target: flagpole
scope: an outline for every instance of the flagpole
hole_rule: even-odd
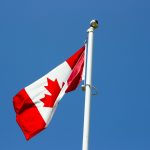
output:
[[[89,142],[89,136],[90,120],[90,108],[91,98],[92,82],[92,63],[93,47],[93,38],[94,28],[95,30],[98,26],[98,21],[96,20],[92,20],[90,23],[90,27],[87,31],[88,35],[88,43],[87,60],[87,65],[86,76],[85,93],[85,101],[84,116],[84,120],[83,133],[83,137],[82,150],[88,150]]]

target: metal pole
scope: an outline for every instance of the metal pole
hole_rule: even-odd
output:
[[[88,43],[87,60],[87,64],[86,77],[85,94],[85,101],[84,116],[84,120],[83,133],[83,137],[82,150],[88,150],[89,140],[89,136],[90,120],[90,110],[91,96],[92,80],[91,82],[92,76],[92,63],[93,47],[93,36],[94,28],[95,30],[98,26],[98,21],[96,20],[92,20],[90,23],[90,27],[87,31],[88,33]]]

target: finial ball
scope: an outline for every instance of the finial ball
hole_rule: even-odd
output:
[[[90,22],[90,26],[94,28],[94,29],[98,28],[98,20],[93,20]]]

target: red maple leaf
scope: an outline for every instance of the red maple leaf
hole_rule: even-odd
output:
[[[47,79],[48,85],[44,87],[52,94],[50,95],[45,94],[45,97],[40,100],[44,103],[44,107],[53,107],[54,104],[62,88],[61,89],[56,78],[55,81],[53,81],[48,78]],[[64,84],[63,82],[62,86],[63,88]]]

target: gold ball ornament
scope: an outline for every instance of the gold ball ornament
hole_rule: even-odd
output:
[[[94,28],[94,29],[98,28],[98,20],[93,20],[90,22],[90,26]]]

